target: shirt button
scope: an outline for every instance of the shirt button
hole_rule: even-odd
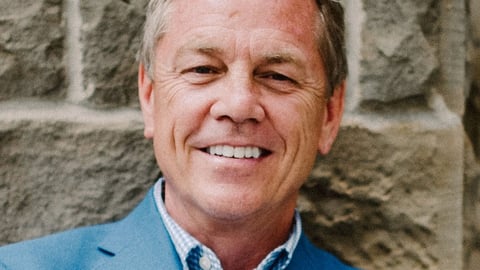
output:
[[[205,270],[209,270],[211,267],[211,262],[208,258],[207,256],[202,256],[199,260],[199,264],[202,269]]]

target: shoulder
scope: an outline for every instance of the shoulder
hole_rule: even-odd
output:
[[[142,202],[128,215],[118,222],[76,229],[33,240],[10,245],[0,248],[0,270],[33,269],[37,270],[46,269],[67,269],[71,270],[90,269],[171,269],[181,264],[155,205],[151,190]]]
[[[303,233],[295,251],[288,269],[294,269],[298,270],[305,269],[311,269],[334,270],[356,270],[341,261],[333,255],[325,251],[318,248],[312,244]]]
[[[85,258],[102,256],[100,252],[96,252],[96,247],[113,224],[100,225],[72,230],[36,239],[8,245],[0,248],[0,269],[58,269],[59,267],[63,269],[82,269],[78,262],[86,263]]]

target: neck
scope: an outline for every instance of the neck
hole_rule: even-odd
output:
[[[228,270],[253,269],[273,250],[284,243],[289,237],[292,228],[296,199],[292,200],[286,204],[276,207],[272,207],[271,211],[262,211],[241,219],[229,220],[215,218],[193,211],[188,207],[181,203],[174,203],[166,196],[165,204],[168,212],[177,223],[200,242],[212,249],[220,260],[222,264],[223,269]]]
[[[212,226],[203,230],[192,230],[192,235],[204,244],[212,249],[221,261],[222,265],[225,270],[240,269],[254,269],[272,250],[286,242],[291,232],[293,217],[293,211],[285,218],[278,218],[270,217],[267,221],[244,224],[223,224]]]

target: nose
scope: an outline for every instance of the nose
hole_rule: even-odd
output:
[[[224,119],[228,119],[238,124],[250,121],[253,122],[261,122],[265,117],[265,111],[260,99],[260,94],[255,87],[253,79],[251,76],[236,76],[230,75],[228,79],[226,77],[225,83],[220,86],[218,97],[212,105],[210,109],[210,112],[213,117],[218,120]]]

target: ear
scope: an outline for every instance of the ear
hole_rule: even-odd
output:
[[[139,66],[138,77],[138,81],[139,99],[142,113],[144,122],[144,136],[149,139],[153,137],[154,131],[154,100],[153,83],[146,71],[144,66],[141,62]]]
[[[338,133],[344,109],[344,99],[346,84],[344,80],[342,83],[337,86],[334,90],[332,95],[327,101],[325,108],[325,114],[323,120],[321,134],[319,142],[318,147],[319,152],[323,155],[325,155],[329,152]]]

